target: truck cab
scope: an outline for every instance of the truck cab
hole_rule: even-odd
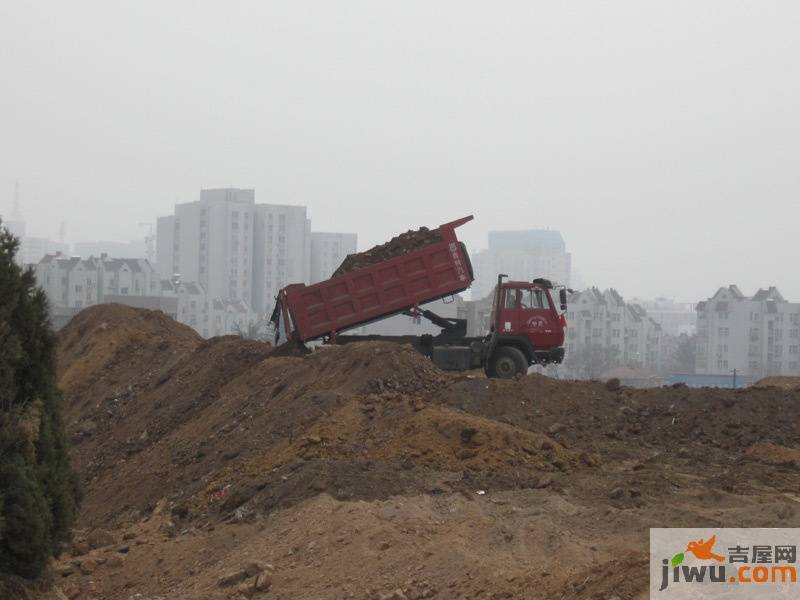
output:
[[[488,355],[484,362],[487,375],[502,378],[526,373],[529,366],[536,364],[559,363],[563,361],[566,323],[563,313],[566,309],[566,289],[559,288],[559,306],[555,304],[552,293],[555,288],[549,280],[537,279],[531,282],[517,281],[505,281],[499,276],[492,306],[490,340],[487,346]]]

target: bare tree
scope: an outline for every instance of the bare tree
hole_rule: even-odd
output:
[[[264,319],[260,319],[259,321],[250,323],[244,328],[237,323],[234,326],[235,334],[243,338],[272,344],[272,336],[269,334],[267,325],[268,321]]]
[[[677,343],[673,353],[674,365],[675,371],[679,373],[690,374],[695,373],[696,352],[696,335],[681,334],[677,339]]]
[[[584,379],[594,379],[598,377],[606,371],[618,365],[619,351],[609,347],[605,348],[598,344],[593,344],[587,347],[582,347],[572,352],[568,353],[566,360],[566,366],[577,378]]]

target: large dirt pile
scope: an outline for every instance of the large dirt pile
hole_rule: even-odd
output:
[[[86,311],[61,336],[61,369],[76,463],[87,492],[75,545],[58,564],[58,584],[77,598],[364,598],[647,598],[647,529],[652,526],[796,526],[800,521],[795,494],[800,481],[798,391],[789,389],[701,390],[673,387],[650,390],[614,389],[597,382],[562,382],[535,375],[511,381],[488,380],[479,373],[444,374],[409,347],[375,342],[321,348],[304,357],[276,356],[269,346],[229,336],[203,341],[145,311],[133,311],[116,326],[109,313]]]
[[[770,376],[759,380],[752,386],[758,388],[762,388],[777,387],[785,390],[800,389],[800,377],[782,376]]]
[[[426,227],[422,227],[417,230],[410,230],[393,238],[388,242],[375,246],[364,252],[348,255],[332,276],[336,276],[388,260],[411,252],[442,240],[438,230],[431,230]]]
[[[160,367],[175,361],[195,349],[202,339],[192,329],[175,321],[159,311],[147,311],[116,304],[100,304],[87,309],[75,316],[59,334],[59,342],[57,358],[60,388],[69,395],[86,385],[97,386],[101,380],[111,385],[119,384],[128,377],[139,378],[149,368]]]

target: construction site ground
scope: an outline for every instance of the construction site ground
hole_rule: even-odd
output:
[[[160,313],[104,304],[81,312],[59,335],[58,366],[73,459],[85,492],[73,543],[53,565],[53,593],[62,598],[130,600],[243,598],[310,599],[496,598],[626,600],[648,598],[648,543],[650,527],[800,527],[799,388],[767,385],[743,390],[690,389],[684,386],[640,390],[595,382],[556,381],[536,374],[512,380],[488,380],[482,372],[444,373],[409,347],[375,342],[323,347],[305,356],[273,356],[270,346],[230,336],[206,340]]]

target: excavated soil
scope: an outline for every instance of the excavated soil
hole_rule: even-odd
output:
[[[74,598],[133,599],[279,598],[340,599],[420,598],[647,599],[649,527],[800,526],[799,390],[767,387],[733,391],[675,387],[611,390],[597,382],[563,382],[536,375],[509,381],[488,380],[480,373],[443,373],[409,347],[375,342],[321,348],[306,356],[278,356],[266,345],[229,336],[205,341],[158,313],[119,307],[96,307],[82,312],[60,334],[59,365],[74,464],[81,474],[85,495],[74,544],[54,566],[55,586]]]
[[[753,387],[765,388],[766,387],[777,387],[785,390],[800,389],[800,377],[786,376],[771,376],[769,377],[763,378],[756,382]]]
[[[363,252],[348,255],[339,267],[333,274],[333,277],[346,273],[391,259],[414,251],[442,240],[438,230],[431,230],[426,227],[422,227],[417,230],[410,230],[393,238],[388,242],[373,247]]]

